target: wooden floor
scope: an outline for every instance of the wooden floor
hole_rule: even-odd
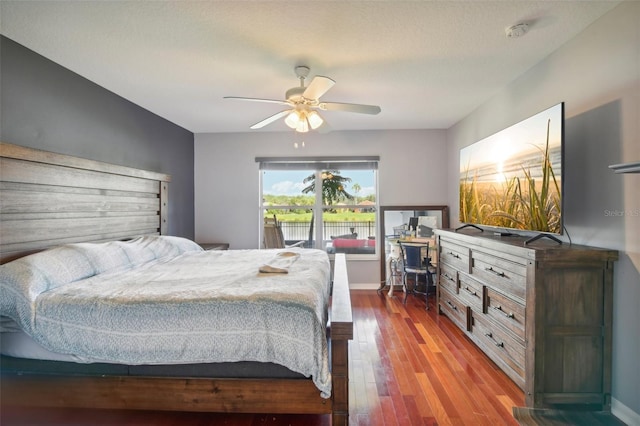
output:
[[[350,424],[355,425],[466,425],[480,426],[517,425],[512,415],[512,407],[525,405],[523,392],[509,379],[456,328],[445,316],[437,315],[431,299],[432,310],[425,311],[424,299],[410,296],[405,307],[400,299],[379,295],[376,291],[354,290],[352,296],[354,319],[354,339],[350,345]],[[331,422],[329,415],[230,415],[226,414],[99,410],[44,409],[26,411],[3,406],[0,422],[3,426],[16,425],[177,425],[280,425],[329,426]]]

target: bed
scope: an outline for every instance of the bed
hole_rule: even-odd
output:
[[[2,299],[3,325],[4,330],[14,329],[14,334],[3,332],[3,343],[22,339],[21,333],[35,339],[38,346],[55,355],[24,359],[19,351],[2,356],[2,405],[268,413],[331,413],[333,425],[348,424],[348,343],[354,333],[344,255],[335,255],[332,268],[325,253],[315,249],[205,251],[191,241],[166,235],[169,176],[1,143],[0,148],[1,191],[0,258],[5,272],[20,265],[22,272],[38,269],[30,259],[67,256],[77,260],[62,260],[65,265],[75,264],[74,273],[56,274],[56,266],[46,272],[46,284],[35,282],[12,302]],[[146,282],[163,282],[156,296],[166,305],[155,313],[179,312],[178,318],[191,318],[179,327],[187,327],[193,334],[191,341],[173,330],[169,339],[163,330],[152,343],[155,324],[149,320],[144,334],[148,344],[134,344],[131,350],[112,343],[117,338],[107,332],[96,350],[82,338],[71,342],[69,336],[83,332],[78,324],[91,320],[82,304],[97,294],[84,295],[86,288],[108,288],[111,295],[120,295],[131,272],[152,271]],[[233,339],[237,333],[253,333],[258,327],[250,323],[241,331],[239,319],[228,320],[226,328],[202,312],[223,309],[203,303],[222,290],[203,286],[209,273],[218,278],[232,294],[225,293],[249,319],[254,309],[283,329],[312,336],[321,356],[309,354],[296,358],[279,352],[300,336],[282,336],[278,333],[251,334],[249,339]],[[302,309],[320,325],[321,335],[284,325],[287,316],[292,315],[288,307],[259,305],[267,298],[302,281],[315,283],[314,306]],[[262,350],[246,348],[225,351],[193,346],[205,330],[218,330],[217,340],[251,341],[263,339]],[[53,307],[63,295],[81,301],[62,310],[63,318],[52,318],[57,309],[50,309],[37,326],[49,325],[62,336],[52,338],[30,323],[32,305]],[[173,270],[179,270],[190,301],[176,303],[175,277],[165,278]],[[118,326],[135,328],[125,314],[109,317],[98,314],[107,324],[124,322]],[[75,319],[77,328],[71,333],[58,326]],[[297,304],[297,296],[284,296],[289,306]],[[233,358],[229,354],[245,352],[250,359]],[[189,304],[199,315],[184,315]],[[156,348],[151,359],[141,348]],[[15,326],[6,317],[16,320],[22,332],[15,332]],[[224,357],[212,357],[211,352],[227,352]],[[318,276],[307,275],[317,264]],[[248,293],[236,291],[243,286]]]

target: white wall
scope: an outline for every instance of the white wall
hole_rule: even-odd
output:
[[[448,195],[443,178],[445,174],[447,152],[444,130],[402,130],[397,131],[370,131],[332,132],[325,134],[312,133],[304,137],[305,147],[294,149],[293,142],[301,140],[291,132],[262,132],[231,134],[216,133],[195,135],[195,228],[196,242],[229,242],[232,249],[259,248],[258,232],[261,218],[258,208],[259,202],[258,166],[255,157],[282,156],[343,156],[380,155],[379,174],[379,205],[445,205]],[[347,265],[351,285],[380,283],[379,261],[352,261]]]
[[[620,260],[614,265],[613,412],[631,424],[640,424],[640,330],[640,174],[616,175],[606,167],[611,164],[640,161],[640,2],[625,2],[593,24],[582,33],[531,69],[466,118],[447,131],[448,149],[448,192],[453,226],[458,225],[458,161],[459,149],[561,101],[565,101],[565,225],[574,243],[620,250]],[[536,37],[536,26],[526,37]],[[608,212],[622,212],[619,216]]]

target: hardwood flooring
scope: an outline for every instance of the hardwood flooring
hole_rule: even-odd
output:
[[[431,310],[425,311],[424,299],[410,296],[405,306],[401,302],[403,296],[391,298],[372,290],[353,290],[354,338],[350,345],[350,425],[468,425],[478,426],[518,425],[512,415],[512,407],[525,405],[523,392],[482,353],[445,316],[437,315],[433,299],[430,300]],[[3,406],[0,420],[2,425],[172,425],[231,425],[248,426],[279,425],[330,426],[330,415],[249,415],[206,413],[187,413],[150,411],[52,409],[22,410]]]

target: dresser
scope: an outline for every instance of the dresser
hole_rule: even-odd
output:
[[[449,318],[524,391],[526,406],[578,409],[610,410],[613,289],[613,265],[618,257],[618,251],[557,243],[544,238],[527,245],[524,238],[517,236],[499,236],[473,229],[451,230],[435,230],[438,256],[437,304],[440,312]]]

